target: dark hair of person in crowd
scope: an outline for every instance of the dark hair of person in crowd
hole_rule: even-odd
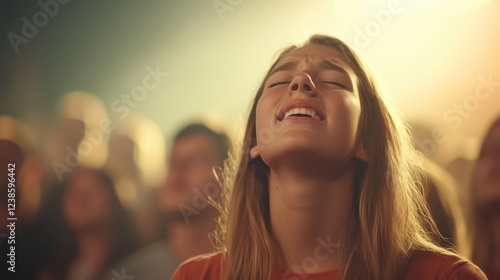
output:
[[[138,238],[128,212],[121,203],[115,190],[113,180],[104,172],[98,169],[78,168],[73,172],[51,191],[42,207],[39,216],[39,220],[52,220],[50,224],[39,223],[37,227],[52,226],[49,232],[45,231],[46,239],[52,242],[48,259],[44,261],[38,273],[39,279],[72,279],[76,273],[71,271],[73,266],[81,254],[79,241],[83,235],[91,235],[95,238],[105,240],[104,245],[103,258],[91,273],[91,277],[99,279],[108,273],[107,269],[113,264],[129,254],[138,247]],[[100,186],[91,190],[91,186],[74,187],[82,181],[84,175]],[[86,218],[87,213],[95,210],[100,212],[95,212]],[[75,221],[75,214],[80,221]],[[106,209],[103,214],[102,209]]]
[[[473,230],[473,243],[472,260],[478,264],[486,273],[489,279],[500,279],[500,118],[499,116],[490,127],[483,140],[480,152],[473,171],[471,186],[471,222]]]
[[[217,148],[221,159],[225,160],[228,156],[228,152],[230,147],[230,140],[228,136],[224,133],[215,131],[210,128],[206,125],[202,123],[191,123],[182,128],[175,134],[174,138],[174,142],[191,135],[198,134],[204,134],[212,137]]]

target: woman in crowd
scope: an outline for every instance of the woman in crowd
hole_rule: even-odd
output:
[[[500,118],[498,118],[491,127],[485,137],[473,172],[471,189],[472,193],[472,220],[474,232],[473,247],[473,261],[479,265],[485,272],[489,279],[500,279]]]
[[[48,261],[38,274],[37,279],[62,279],[73,280],[100,279],[109,274],[109,268],[116,262],[129,254],[137,248],[138,242],[136,234],[128,214],[120,202],[115,191],[111,178],[100,170],[78,168],[52,193],[51,203],[55,203],[53,211],[49,211],[52,219],[58,220],[50,235],[55,237],[56,242]]]
[[[480,270],[470,262],[437,245],[438,234],[425,203],[421,183],[423,174],[406,129],[390,111],[381,96],[371,75],[355,53],[344,42],[332,37],[317,35],[312,37],[302,46],[293,46],[282,52],[265,77],[257,93],[248,119],[241,156],[233,179],[227,178],[224,183],[229,185],[228,201],[222,209],[221,227],[219,232],[220,252],[191,259],[180,266],[172,279],[223,279],[227,280],[286,279],[486,279]]]

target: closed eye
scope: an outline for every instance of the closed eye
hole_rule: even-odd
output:
[[[335,85],[341,87],[345,89],[349,89],[346,86],[341,83],[334,81],[324,81],[323,83]]]
[[[283,84],[287,84],[291,82],[289,81],[279,81],[274,83],[273,83],[269,86],[270,88],[275,86]]]

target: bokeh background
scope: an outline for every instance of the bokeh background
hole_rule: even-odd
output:
[[[417,143],[423,152],[453,172],[453,163],[458,159],[474,159],[485,129],[500,111],[500,0],[423,0],[377,1],[360,0],[316,1],[293,0],[283,1],[215,0],[141,1],[87,1],[79,0],[61,1],[47,8],[36,1],[1,1],[0,101],[1,130],[5,135],[12,127],[21,128],[26,144],[44,163],[46,170],[54,169],[53,162],[64,159],[65,154],[53,147],[54,139],[71,138],[60,134],[79,128],[61,120],[78,119],[84,122],[87,135],[105,118],[113,133],[102,133],[103,141],[92,146],[90,154],[83,159],[88,165],[98,167],[110,162],[124,163],[128,157],[135,161],[136,171],[148,187],[158,185],[164,174],[168,139],[177,128],[188,120],[202,117],[211,121],[223,120],[230,131],[238,131],[248,112],[250,101],[277,51],[293,43],[301,43],[313,33],[323,33],[337,36],[351,44],[372,67],[393,104],[418,132]],[[133,204],[140,190],[130,180],[117,185],[121,198]],[[132,94],[153,71],[160,72],[151,80],[154,85],[141,94],[140,100],[134,100]],[[33,190],[24,198],[35,200],[37,191]],[[462,168],[460,164],[454,172],[460,175]]]

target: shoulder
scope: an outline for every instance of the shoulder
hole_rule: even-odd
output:
[[[408,269],[406,279],[409,280],[425,279],[448,280],[462,279],[477,280],[485,280],[487,279],[483,272],[479,268],[469,261],[453,254],[437,253],[418,253],[413,259]]]
[[[207,280],[218,279],[220,278],[220,269],[223,252],[217,252],[216,253],[206,254],[197,256],[187,260],[180,265],[177,269],[172,278],[172,280],[193,279]]]

